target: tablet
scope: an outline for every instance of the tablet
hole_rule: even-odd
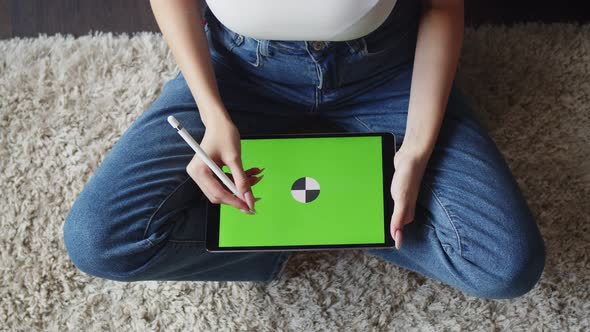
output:
[[[211,252],[280,251],[369,248],[390,248],[395,246],[389,230],[393,206],[390,189],[393,172],[393,158],[395,151],[395,136],[390,133],[330,133],[326,134],[304,134],[265,136],[245,136],[241,138],[241,152],[244,169],[255,167],[264,168],[263,177],[252,189],[254,196],[261,199],[255,204],[256,214],[248,215],[229,205],[209,203],[207,207],[206,249]],[[225,166],[223,171],[230,172]]]

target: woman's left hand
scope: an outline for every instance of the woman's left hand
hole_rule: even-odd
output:
[[[391,186],[391,194],[394,201],[394,211],[391,219],[390,230],[392,238],[394,239],[396,248],[400,250],[402,242],[402,232],[403,226],[412,222],[414,217],[416,202],[420,188],[421,181],[425,170],[428,158],[423,158],[418,154],[411,151],[405,151],[410,149],[404,149],[403,145],[395,154],[394,159],[394,164],[395,170]]]

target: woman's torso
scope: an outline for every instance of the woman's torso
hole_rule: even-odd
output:
[[[394,9],[379,27],[365,36],[355,39],[343,41],[311,41],[258,38],[249,37],[231,29],[219,20],[210,7],[204,9],[204,16],[211,54],[215,62],[223,64],[225,69],[230,68],[232,72],[243,72],[266,81],[279,81],[283,84],[299,84],[303,81],[322,81],[319,85],[328,88],[332,85],[341,86],[360,81],[368,77],[377,77],[376,73],[382,73],[411,65],[414,54],[421,9],[420,1],[415,0],[397,0]],[[317,61],[328,61],[320,65]],[[263,16],[259,20],[266,20]]]

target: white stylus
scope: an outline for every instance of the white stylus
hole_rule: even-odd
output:
[[[234,183],[230,180],[224,172],[220,169],[216,163],[211,160],[205,152],[188,132],[180,123],[174,116],[168,116],[167,119],[171,126],[177,129],[177,131],[180,135],[192,148],[195,152],[216,175],[236,196],[241,198]]]

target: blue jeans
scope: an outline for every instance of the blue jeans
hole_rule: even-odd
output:
[[[198,141],[205,129],[183,75],[167,82],[157,100],[127,129],[104,159],[71,208],[64,225],[65,245],[73,262],[81,271],[98,277],[121,281],[158,280],[229,281],[266,281],[274,279],[286,264],[290,252],[256,253],[208,253],[204,247],[206,198],[185,170],[194,153],[165,120],[173,114]],[[409,1],[399,1],[391,20],[369,35],[355,40],[338,42],[282,41],[255,39],[240,35],[224,26],[207,10],[206,32],[220,94],[229,113],[242,134],[262,134],[299,132],[303,130],[382,131],[393,132],[400,145],[404,139],[418,18]],[[536,284],[544,267],[544,243],[526,202],[501,153],[472,114],[457,88],[453,87],[441,129],[421,185],[414,222],[404,228],[404,243],[402,249],[366,249],[367,253],[457,288],[468,294],[485,298],[510,298],[524,294]]]

